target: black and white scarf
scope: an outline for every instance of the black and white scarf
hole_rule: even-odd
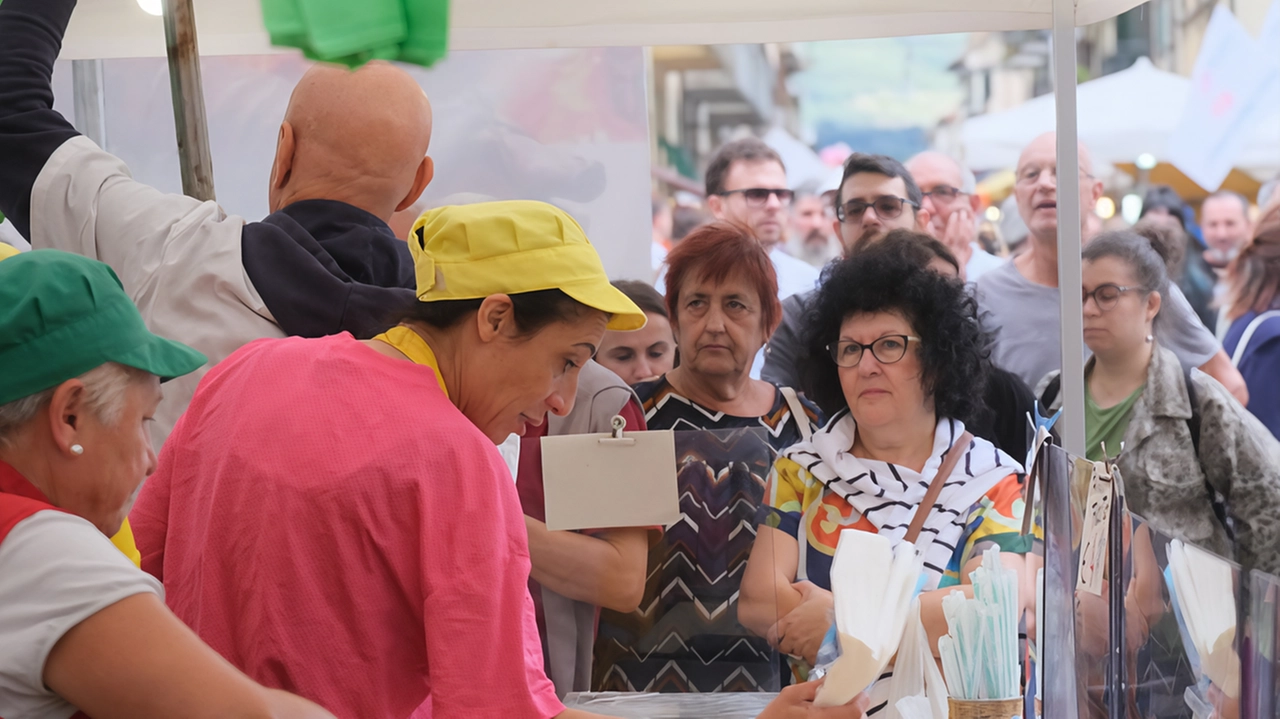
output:
[[[882,461],[857,458],[851,452],[856,432],[856,422],[846,409],[835,416],[808,441],[793,445],[782,454],[803,467],[829,491],[843,498],[895,545],[902,540],[916,511],[945,457],[965,430],[963,422],[942,417],[937,424],[932,454],[921,472]],[[945,483],[917,541],[917,549],[923,552],[927,577],[925,589],[936,589],[963,535],[970,508],[998,483],[1010,475],[1023,473],[1020,465],[985,439],[975,437],[967,447],[957,448],[965,453]],[[805,549],[801,547],[800,575],[804,574]]]

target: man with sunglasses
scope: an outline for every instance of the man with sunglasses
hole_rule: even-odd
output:
[[[1060,368],[1062,359],[1058,278],[1057,183],[1056,133],[1048,132],[1033,140],[1022,152],[1016,169],[1015,192],[1019,213],[1029,229],[1028,250],[1001,267],[984,275],[976,286],[984,326],[995,337],[991,356],[996,365],[1017,375],[1030,386],[1036,386],[1045,375]],[[1239,372],[1233,367],[1211,332],[1202,324],[1176,285],[1168,287],[1168,300],[1158,333],[1160,344],[1176,353],[1185,368],[1198,367],[1224,385],[1243,404],[1247,404],[1247,390]],[[1102,183],[1092,175],[1091,156],[1082,144],[1079,151],[1079,177],[1082,221],[1089,217],[1102,193]]]
[[[818,283],[819,271],[804,261],[789,255],[782,248],[787,236],[788,217],[794,194],[788,186],[785,168],[779,155],[760,139],[745,138],[724,144],[712,159],[706,172],[706,191],[708,207],[716,219],[735,221],[750,228],[768,253],[777,275],[779,300],[798,293],[812,291]]]
[[[962,263],[964,280],[974,282],[985,273],[1003,265],[1005,261],[987,252],[977,241],[981,201],[976,192],[976,179],[973,173],[949,156],[935,151],[918,153],[904,164],[923,192],[922,206],[931,214],[929,233],[945,244]]]
[[[922,208],[923,197],[919,187],[901,162],[887,156],[854,152],[845,162],[842,180],[835,198],[836,219],[832,227],[840,240],[844,256],[849,256],[895,229],[926,231],[930,221],[930,211]],[[806,305],[816,290],[811,290],[783,299],[783,320],[767,344],[761,378],[783,386],[799,386],[799,363],[804,355],[804,343],[801,335]]]

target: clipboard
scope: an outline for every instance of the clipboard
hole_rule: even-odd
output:
[[[674,433],[670,430],[625,433],[625,418],[616,415],[612,421],[613,433],[542,437],[541,442],[546,525],[549,530],[566,530],[664,526],[676,523],[680,516],[674,441]]]

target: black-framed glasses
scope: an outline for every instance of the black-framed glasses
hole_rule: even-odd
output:
[[[896,334],[881,337],[869,344],[863,344],[850,340],[842,340],[826,346],[833,360],[840,367],[852,368],[858,366],[865,350],[869,350],[880,364],[892,364],[902,360],[911,341],[920,342],[920,337]]]
[[[960,197],[970,194],[965,192],[958,188],[943,184],[923,193],[924,196],[929,197],[936,203],[940,204],[947,205],[955,201]]]
[[[878,217],[882,219],[892,219],[898,217],[902,213],[904,206],[919,208],[917,204],[908,199],[890,195],[886,195],[877,198],[871,202],[857,199],[853,199],[836,206],[837,219],[842,223],[854,221],[860,221],[868,208],[874,208]]]
[[[1106,312],[1114,308],[1123,294],[1131,292],[1145,293],[1151,291],[1147,288],[1122,286],[1108,283],[1100,285],[1092,291],[1082,291],[1082,304],[1087,303],[1091,296],[1099,309]]]
[[[720,192],[719,195],[726,197],[733,194],[741,194],[748,205],[758,207],[765,205],[771,195],[777,196],[779,203],[784,206],[790,205],[794,197],[794,191],[789,189],[763,188],[747,188]]]

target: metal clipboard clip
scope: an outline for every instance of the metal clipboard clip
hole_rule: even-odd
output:
[[[624,436],[623,432],[626,426],[626,419],[620,415],[615,415],[611,421],[612,432],[610,437],[599,437],[598,442],[603,445],[618,446],[630,446],[635,445],[636,439]]]

